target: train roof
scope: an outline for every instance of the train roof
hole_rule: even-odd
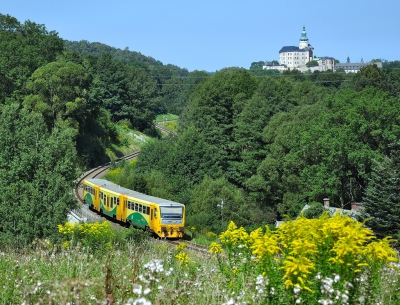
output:
[[[183,204],[169,200],[148,195],[139,192],[126,188],[122,187],[107,180],[103,179],[87,179],[85,180],[94,184],[98,185],[103,189],[123,194],[132,199],[137,199],[153,203],[155,203],[161,206],[182,205],[183,207]]]
[[[107,180],[103,179],[95,178],[91,178],[93,179],[85,179],[85,181],[87,181],[91,183],[102,187],[108,185],[116,185],[116,184]]]

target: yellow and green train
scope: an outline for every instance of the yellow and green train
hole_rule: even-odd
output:
[[[83,181],[83,197],[86,204],[88,204],[89,208],[125,224],[146,230],[160,237],[173,238],[182,238],[184,234],[185,216],[185,205],[180,203],[140,193],[117,185],[109,181],[102,179],[87,179]]]

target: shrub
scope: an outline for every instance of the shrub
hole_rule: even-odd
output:
[[[72,224],[68,222],[63,225],[58,225],[58,230],[64,237],[63,246],[67,248],[73,246],[77,245],[78,243],[82,244],[92,251],[108,249],[111,248],[111,243],[116,234],[111,230],[111,226],[109,222],[105,221],[101,223],[97,222],[89,223],[74,223]]]
[[[398,261],[397,253],[390,246],[392,240],[390,236],[378,241],[372,231],[359,222],[345,215],[336,214],[332,217],[324,212],[319,218],[309,219],[304,217],[294,220],[289,220],[281,224],[275,231],[259,228],[248,234],[244,228],[238,228],[232,221],[219,238],[225,252],[221,252],[222,247],[213,244],[209,252],[217,256],[221,273],[240,290],[244,278],[254,271],[262,276],[268,283],[268,292],[273,288],[282,290],[288,302],[292,300],[308,303],[316,300],[328,304],[336,304],[336,301],[328,303],[340,295],[340,302],[347,304],[354,304],[361,299],[366,300],[367,304],[379,301],[383,283],[381,272],[386,268],[395,268],[393,263]],[[276,295],[268,295],[269,301],[272,302]]]

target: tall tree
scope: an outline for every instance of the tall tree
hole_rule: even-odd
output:
[[[212,146],[216,153],[221,163],[224,164],[224,170],[228,169],[228,162],[231,152],[231,145],[233,137],[233,126],[237,110],[239,101],[247,100],[252,96],[257,85],[257,81],[253,75],[244,69],[228,69],[219,72],[213,77],[208,79],[197,86],[191,95],[188,106],[189,110],[184,120],[185,124],[191,124],[200,131],[208,145]]]
[[[24,94],[23,88],[27,80],[36,69],[48,63],[56,60],[56,56],[61,53],[64,47],[63,42],[55,31],[48,32],[44,25],[37,24],[28,20],[23,24],[19,23],[17,19],[8,15],[0,14],[0,103],[4,103],[7,98],[14,98],[19,99]]]
[[[158,110],[161,104],[161,100],[156,82],[144,69],[129,67],[127,70],[126,82],[127,90],[127,99],[120,112],[120,117],[129,119],[134,127],[142,131],[146,129],[151,128],[153,120],[155,119]]]
[[[27,85],[27,89],[32,93],[25,98],[24,105],[41,113],[46,117],[50,126],[53,127],[57,120],[68,121],[67,125],[76,127],[79,116],[85,111],[87,99],[87,87],[88,89],[87,76],[85,70],[81,65],[70,62],[59,61],[50,63],[36,70],[32,75]]]
[[[76,206],[76,201],[71,192],[73,185],[73,181],[77,176],[75,164],[76,156],[72,134],[69,129],[62,129],[55,127],[50,134],[41,113],[30,113],[24,109],[20,110],[16,103],[2,107],[0,117],[0,182],[2,186],[0,197],[0,211],[2,215],[0,222],[0,238],[8,240],[13,240],[17,246],[35,239],[49,237],[57,232],[56,226],[66,220],[67,212]]]
[[[102,106],[109,111],[114,121],[117,121],[126,117],[123,108],[127,101],[126,93],[127,91],[126,82],[125,67],[120,61],[113,59],[109,53],[103,53],[96,63],[96,75],[99,81],[99,92],[103,95],[97,97],[101,99]]]
[[[390,158],[388,157],[381,158],[380,161],[376,161],[373,167],[373,171],[369,180],[366,190],[361,209],[363,218],[368,218],[367,226],[371,228],[379,237],[392,236],[396,238],[400,238],[400,221],[399,217],[400,211],[400,176],[399,167],[400,165],[398,156]]]

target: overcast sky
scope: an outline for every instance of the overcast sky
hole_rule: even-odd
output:
[[[27,20],[44,25],[48,31],[56,30],[61,38],[72,41],[86,40],[90,42],[99,42],[121,49],[128,48],[159,60],[165,64],[173,64],[189,70],[205,70],[211,72],[227,67],[243,67],[248,69],[253,61],[278,60],[279,50],[284,46],[297,46],[304,24],[310,44],[314,47],[316,56],[331,56],[344,63],[348,55],[352,62],[367,61],[378,58],[389,60],[400,60],[400,0],[371,0],[367,1],[351,0],[320,1],[312,0],[250,0],[244,1],[212,0],[158,0],[99,0],[95,1],[89,0],[1,0],[0,13],[12,15],[22,23]]]

